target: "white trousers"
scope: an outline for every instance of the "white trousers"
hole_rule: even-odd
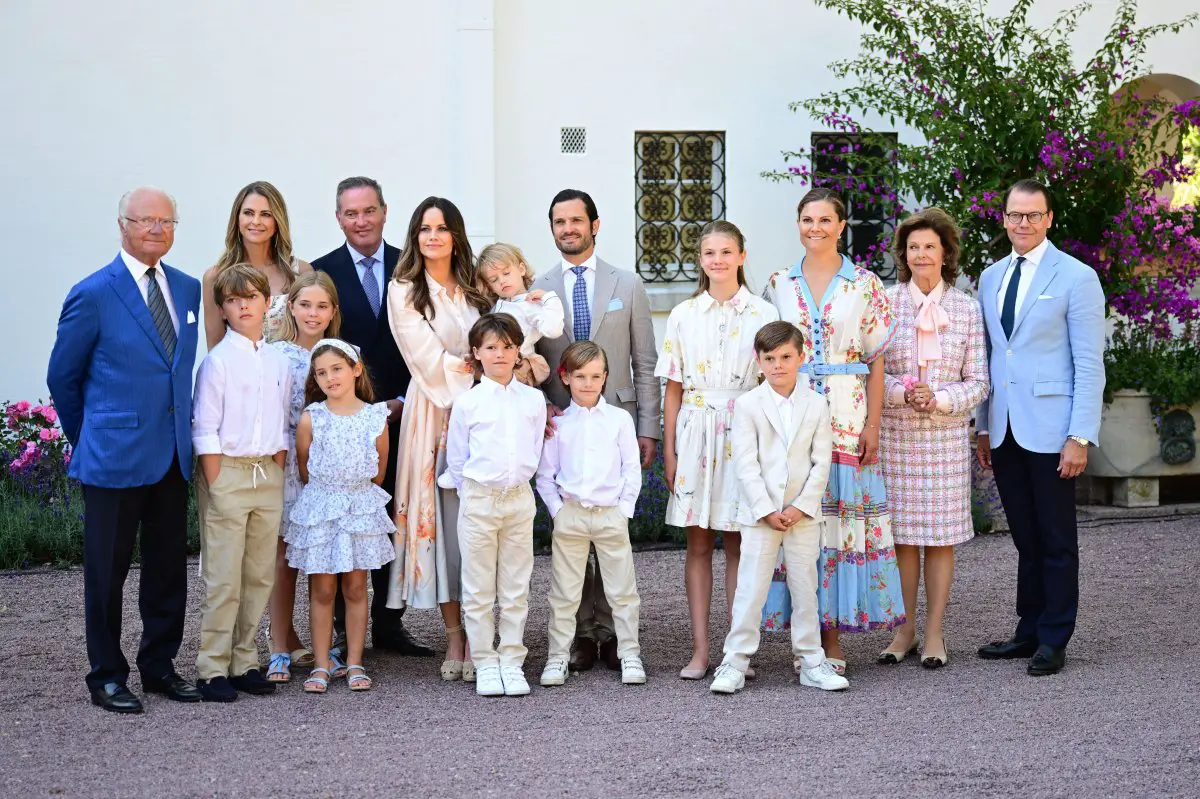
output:
[[[820,547],[821,523],[810,521],[800,523],[781,533],[764,524],[743,527],[737,589],[733,604],[730,630],[725,641],[723,664],[731,665],[744,673],[749,665],[750,657],[758,650],[761,634],[761,616],[771,583],[780,547],[783,547],[792,606],[791,629],[793,656],[802,658],[806,667],[818,666],[825,658],[821,644],[817,600],[817,561]]]
[[[568,499],[555,517],[552,541],[552,580],[549,594],[550,614],[548,637],[548,658],[567,658],[576,627],[576,612],[584,592],[586,567],[589,555],[589,546],[594,546],[606,597],[610,605],[619,656],[640,655],[638,636],[640,604],[628,531],[628,520],[618,507],[586,507]]]
[[[527,653],[523,638],[528,612],[528,598],[533,565],[532,525],[535,509],[532,490],[528,483],[504,489],[492,489],[466,478],[459,492],[458,541],[462,559],[461,598],[465,630],[472,659],[476,665],[522,666]],[[492,612],[498,603],[500,612],[498,625]],[[494,643],[498,626],[500,646]]]

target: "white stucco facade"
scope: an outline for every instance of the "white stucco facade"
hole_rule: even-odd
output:
[[[634,131],[724,130],[726,145],[726,214],[748,237],[750,279],[756,283],[797,256],[793,211],[799,188],[765,182],[759,172],[781,165],[780,150],[806,143],[814,125],[786,104],[834,87],[825,65],[857,50],[857,26],[804,0],[622,0],[589,4],[534,0],[451,0],[440,4],[387,0],[237,3],[232,0],[100,3],[65,0],[56,3],[0,3],[0,184],[3,308],[10,332],[0,371],[0,400],[45,397],[45,369],[62,300],[72,283],[111,260],[118,248],[116,200],[134,184],[156,184],[175,194],[181,220],[168,262],[198,277],[219,255],[232,198],[251,179],[271,180],[287,198],[296,253],[310,261],[343,241],[333,216],[335,184],[347,175],[368,174],[382,181],[389,208],[388,239],[399,245],[411,208],[429,193],[450,197],[461,207],[476,245],[499,239],[521,245],[538,271],[557,260],[546,218],[548,200],[562,187],[584,188],[594,196],[601,215],[600,255],[630,269],[635,259]],[[1154,72],[1200,81],[1200,31],[1192,30],[1151,47]],[[1093,50],[1108,25],[1110,4],[1100,2],[1079,27],[1080,52]],[[1147,22],[1179,16],[1197,1],[1144,0]],[[563,125],[587,128],[587,154],[561,155],[558,135]],[[1050,0],[1037,13],[1046,22],[1067,3]]]

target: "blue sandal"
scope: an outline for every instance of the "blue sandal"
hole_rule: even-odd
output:
[[[270,657],[268,670],[265,678],[270,682],[277,683],[286,683],[290,681],[291,677],[290,671],[291,661],[291,657],[289,653],[273,653]]]
[[[309,676],[303,683],[304,691],[309,693],[324,694],[328,688],[330,672],[324,668],[317,667],[311,671]],[[322,674],[326,676],[318,676]]]
[[[329,656],[332,667],[330,675],[332,679],[342,678],[346,676],[348,669],[345,663],[336,651],[331,650]]]

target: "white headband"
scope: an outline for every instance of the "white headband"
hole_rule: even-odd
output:
[[[358,349],[347,342],[336,338],[327,338],[319,340],[313,348],[313,353],[322,347],[327,346],[335,348],[349,356],[352,361],[357,364],[360,360]]]

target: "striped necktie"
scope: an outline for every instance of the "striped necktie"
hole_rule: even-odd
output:
[[[150,267],[145,273],[149,280],[147,291],[147,304],[153,321],[169,357],[169,360],[173,361],[177,339],[177,335],[165,299],[156,279],[157,271],[155,267]]]

